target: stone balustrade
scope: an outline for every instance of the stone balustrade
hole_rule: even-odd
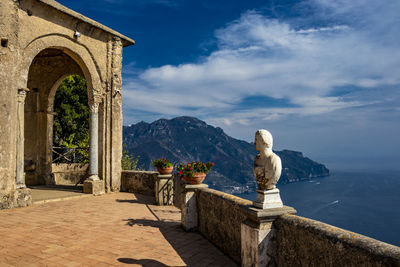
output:
[[[400,266],[400,248],[374,239],[339,228],[317,221],[290,214],[293,210],[288,209],[286,214],[277,214],[271,217],[270,223],[267,219],[262,223],[257,224],[254,210],[263,210],[254,208],[251,201],[205,187],[199,187],[196,191],[195,197],[197,217],[197,225],[195,229],[234,260],[243,266],[368,266]],[[264,255],[254,255],[257,249],[263,251]],[[243,233],[250,230],[253,234]],[[260,218],[269,216],[260,214]],[[187,208],[182,201],[182,208]],[[251,244],[245,244],[247,239]],[[268,249],[263,248],[266,244]],[[181,223],[185,229],[184,222]],[[260,240],[261,236],[265,240]],[[249,239],[250,235],[254,237]],[[175,198],[179,198],[176,194]]]
[[[182,227],[188,231],[198,231],[227,255],[243,266],[384,266],[400,266],[400,248],[377,240],[317,221],[290,214],[296,212],[292,208],[284,206],[283,208],[266,210],[254,208],[252,201],[244,199],[212,189],[206,185],[194,186],[187,185],[175,177],[172,177],[174,181],[174,204],[182,210]],[[156,196],[158,173],[154,172],[123,171],[121,191],[136,192]]]

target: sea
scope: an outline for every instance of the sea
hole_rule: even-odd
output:
[[[382,241],[398,246],[400,246],[400,171],[382,171],[360,172],[331,171],[331,175],[326,177],[282,185],[278,185],[283,203],[285,205],[294,207],[297,211],[297,215],[320,221]],[[237,196],[251,200],[255,200],[257,195],[256,191],[251,193],[237,194]]]

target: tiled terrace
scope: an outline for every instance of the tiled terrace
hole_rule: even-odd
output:
[[[153,205],[153,198],[137,194],[125,193],[116,193],[97,197],[93,196],[34,205],[29,207],[0,211],[0,266],[236,266],[231,260],[198,233],[186,233],[180,226],[180,211],[174,207],[161,207]]]

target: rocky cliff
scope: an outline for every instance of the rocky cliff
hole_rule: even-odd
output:
[[[211,187],[232,192],[237,192],[255,189],[255,180],[253,176],[253,160],[257,152],[253,144],[230,137],[221,128],[211,126],[200,120],[192,117],[178,117],[170,120],[161,119],[149,124],[142,122],[129,126],[123,126],[123,142],[129,152],[136,156],[140,156],[139,166],[145,170],[153,169],[151,163],[153,159],[163,157],[170,159],[173,163],[188,162],[193,160],[210,161],[215,163],[215,167],[205,180]],[[285,183],[308,179],[316,177],[329,175],[329,170],[323,165],[303,156],[301,152],[284,150],[275,152],[282,158],[283,170],[279,183]]]

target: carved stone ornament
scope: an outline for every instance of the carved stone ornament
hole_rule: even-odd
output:
[[[30,90],[26,88],[21,88],[23,89],[18,89],[17,100],[20,103],[24,103],[25,101],[26,95]]]
[[[93,103],[89,103],[89,107],[90,113],[98,113],[98,111],[99,103],[97,102],[91,102]]]

